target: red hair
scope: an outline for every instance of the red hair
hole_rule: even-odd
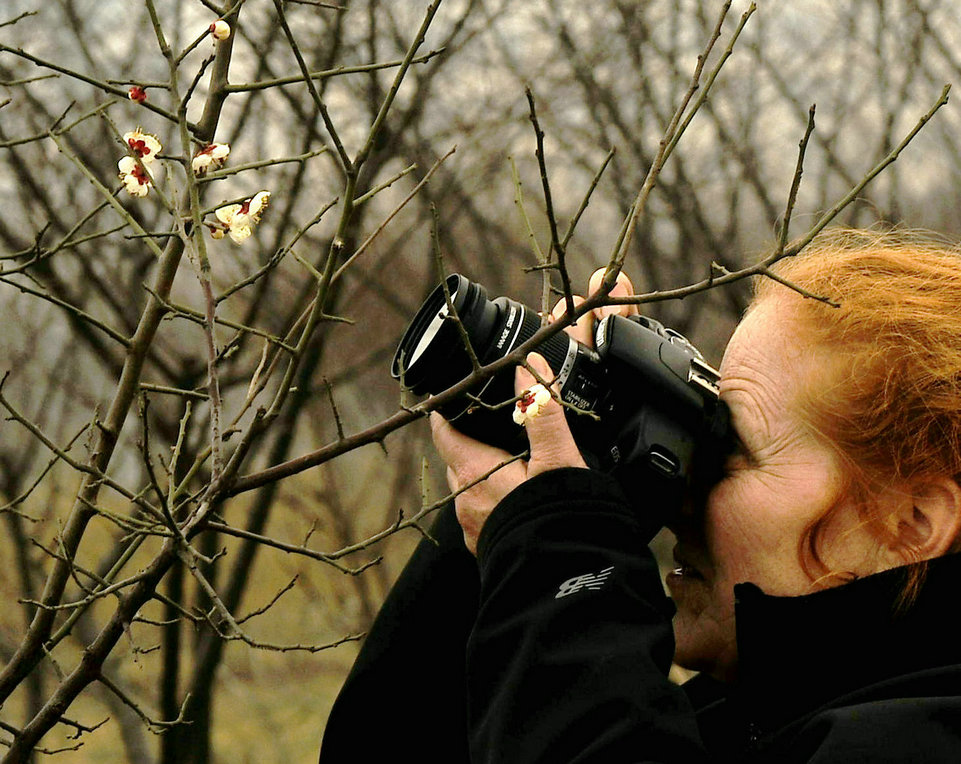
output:
[[[825,358],[827,385],[821,379],[811,380],[804,412],[812,427],[838,451],[848,468],[850,487],[863,501],[867,520],[882,534],[891,532],[881,520],[871,514],[870,497],[876,490],[903,480],[945,474],[961,482],[961,254],[959,247],[927,234],[838,229],[823,233],[797,256],[783,259],[772,270],[780,277],[812,294],[829,299],[838,305],[798,297],[800,324]],[[755,284],[755,302],[783,294],[784,286],[764,277]],[[906,586],[903,602],[909,602],[923,579],[924,567],[919,565]],[[817,563],[817,533],[826,517],[811,527],[809,551]]]

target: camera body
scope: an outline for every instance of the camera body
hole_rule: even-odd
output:
[[[729,449],[730,433],[728,409],[718,395],[718,373],[705,362],[700,352],[682,335],[649,318],[611,315],[599,321],[595,329],[595,348],[589,348],[560,331],[536,347],[553,370],[574,439],[589,467],[613,474],[634,503],[650,500],[652,487],[667,497],[678,497],[692,485],[711,485],[718,477]],[[433,291],[408,326],[393,359],[391,375],[417,394],[437,394],[467,377],[473,368],[465,337],[481,365],[500,359],[532,336],[541,327],[540,317],[527,306],[502,296],[490,301],[484,288],[455,273]],[[523,428],[512,422],[512,407],[503,404],[515,398],[512,369],[497,374],[439,410],[460,432],[518,455],[528,448]]]

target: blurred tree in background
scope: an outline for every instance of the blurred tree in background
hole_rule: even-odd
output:
[[[571,0],[399,2],[380,0],[143,0],[12,0],[0,14],[0,305],[4,319],[0,438],[0,591],[7,605],[0,619],[0,754],[24,761],[35,747],[73,759],[184,762],[263,760],[256,746],[269,740],[277,760],[313,760],[331,698],[380,602],[446,490],[426,437],[423,406],[412,410],[386,370],[404,325],[439,278],[436,248],[446,268],[529,304],[540,305],[544,274],[537,257],[556,256],[540,171],[548,173],[554,223],[578,222],[564,257],[574,287],[616,254],[650,304],[643,309],[687,334],[716,360],[749,295],[744,275],[779,240],[786,209],[793,209],[792,239],[828,220],[851,225],[910,225],[961,235],[961,128],[952,105],[912,136],[961,68],[961,24],[949,0],[768,3],[756,12],[735,2],[692,90],[692,74],[718,22],[721,3],[616,0]],[[687,92],[693,119],[662,168],[662,140]],[[794,199],[799,141],[805,145],[803,180]],[[539,159],[527,88],[544,138]],[[686,299],[665,300],[663,292],[692,286]],[[873,169],[901,154],[874,179]]]

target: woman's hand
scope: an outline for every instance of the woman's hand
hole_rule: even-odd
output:
[[[486,519],[501,500],[522,482],[544,472],[564,467],[586,467],[568,426],[562,405],[553,397],[538,409],[536,416],[528,418],[525,426],[530,446],[529,460],[515,459],[506,451],[482,443],[459,432],[438,413],[432,412],[430,419],[435,446],[447,465],[447,480],[450,490],[456,494],[455,508],[469,550],[476,553],[477,541]],[[593,346],[593,323],[608,314],[635,315],[638,309],[632,305],[598,308],[582,316],[574,325],[564,330],[584,345]],[[550,382],[555,375],[543,357],[535,352],[527,356],[527,362],[544,382]],[[526,368],[517,367],[515,374],[515,394],[520,396],[538,381]],[[627,275],[621,274],[610,295],[625,296],[633,293],[633,287]],[[590,294],[599,288],[605,270],[600,269],[592,275],[589,286]],[[566,304],[562,299],[553,309],[550,320],[558,320],[565,314]],[[575,305],[581,304],[585,299],[575,295]]]
[[[477,541],[486,519],[501,500],[522,482],[543,472],[563,467],[586,467],[568,426],[562,406],[552,396],[525,425],[530,446],[530,460],[515,459],[507,452],[480,442],[461,433],[436,412],[431,413],[430,419],[435,446],[447,465],[447,480],[450,490],[455,493],[471,485],[455,497],[456,514],[463,530],[467,547],[476,554]],[[527,362],[544,381],[550,381],[555,375],[543,357],[535,352],[527,356]],[[517,367],[515,373],[515,392],[519,396],[536,384],[536,378],[523,367]]]

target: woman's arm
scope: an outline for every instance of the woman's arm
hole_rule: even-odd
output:
[[[326,725],[319,763],[336,764],[343,762],[440,761],[451,764],[468,762],[464,681],[466,640],[476,617],[479,583],[476,561],[464,546],[463,536],[451,506],[445,506],[431,528],[431,538],[422,539],[386,599],[337,698]]]
[[[478,554],[481,573],[480,610],[467,647],[468,715],[472,762],[604,762],[697,762],[705,760],[693,711],[683,690],[666,679],[673,652],[672,605],[663,593],[657,567],[647,545],[656,529],[629,507],[613,479],[583,469],[562,469],[540,475],[518,486],[493,512],[480,535]]]

